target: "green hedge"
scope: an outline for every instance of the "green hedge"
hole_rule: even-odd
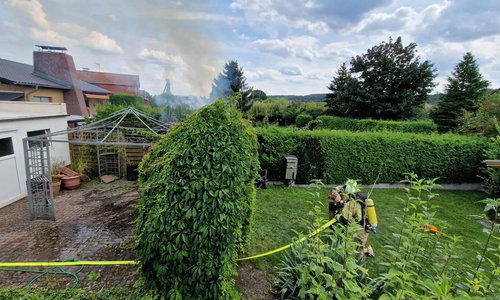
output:
[[[409,133],[421,133],[428,134],[437,133],[437,127],[433,122],[427,121],[407,121],[403,122],[365,119],[359,120],[358,119],[344,118],[333,116],[317,116],[318,124],[318,129],[342,130],[353,131],[368,131],[372,132],[379,131],[391,131]]]
[[[377,182],[382,183],[395,183],[399,182],[403,173],[414,172],[422,178],[432,178],[439,177],[439,183],[473,183],[483,181],[477,175],[484,176],[484,151],[488,145],[488,140],[484,138],[459,136],[451,134],[440,135],[434,134],[430,135],[393,132],[358,132],[319,130],[311,131],[296,130],[289,128],[270,127],[266,129],[256,128],[260,146],[259,150],[261,167],[268,169],[268,180],[283,180],[284,174],[284,156],[291,154],[298,157],[298,169],[296,183],[304,184],[309,183],[311,179],[322,179],[325,184],[335,184],[344,182],[348,178],[358,179],[365,184],[374,183],[380,169],[380,177]]]
[[[300,113],[296,118],[296,127],[301,128],[307,126],[313,119],[313,117],[311,115],[303,113]]]

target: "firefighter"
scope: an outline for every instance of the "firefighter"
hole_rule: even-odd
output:
[[[371,246],[366,249],[366,243],[372,227],[371,227],[365,214],[365,206],[364,201],[368,198],[362,193],[361,193],[357,187],[357,182],[354,180],[348,180],[345,185],[337,187],[334,190],[342,197],[335,203],[341,203],[342,207],[334,217],[338,220],[340,224],[347,226],[354,223],[361,225],[361,228],[356,235],[355,240],[360,246],[355,257],[359,260],[366,254],[370,256],[374,256]],[[332,189],[331,195],[335,194]],[[330,220],[332,217],[330,213]]]

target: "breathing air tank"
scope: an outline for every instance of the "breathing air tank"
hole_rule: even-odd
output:
[[[374,205],[374,201],[371,199],[369,198],[365,200],[366,210],[368,218],[368,220],[372,227],[373,231],[374,234],[378,234],[377,233],[376,229],[378,224],[375,208]]]

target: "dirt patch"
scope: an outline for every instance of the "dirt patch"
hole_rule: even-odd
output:
[[[47,261],[74,259],[92,261],[135,260],[135,255],[131,242],[135,235],[135,223],[138,213],[136,205],[139,198],[138,186],[136,182],[121,179],[108,184],[93,182],[85,182],[77,190],[62,190],[54,199],[56,221],[42,220],[30,221],[28,201],[26,198],[0,209],[0,262]],[[75,285],[80,288],[86,287],[92,290],[120,286],[132,288],[138,277],[136,265],[109,265],[104,266],[66,267],[62,269],[67,273],[73,273],[76,277],[70,274],[53,274],[45,275],[32,282],[31,286],[49,286],[57,288],[70,288]],[[273,299],[269,292],[271,285],[265,274],[248,263],[243,263],[238,265],[238,275],[235,279],[237,288],[246,300],[262,300]],[[37,276],[48,268],[29,267],[19,271],[0,270],[0,287],[14,286],[25,287]],[[57,268],[53,271],[63,272]]]
[[[249,263],[242,263],[238,265],[238,275],[235,279],[236,282],[236,286],[243,297],[243,299],[250,300],[270,300],[274,299],[271,293],[272,285],[268,278],[264,272],[255,268]]]

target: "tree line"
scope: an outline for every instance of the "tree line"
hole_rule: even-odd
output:
[[[254,88],[248,84],[243,69],[236,60],[231,60],[224,64],[223,69],[213,81],[209,98],[212,102],[219,98],[226,100],[232,99],[234,106],[248,116],[252,107],[257,102],[269,99],[281,99],[285,97],[292,101],[303,101],[324,102],[326,109],[325,115],[360,119],[387,120],[397,121],[431,119],[437,126],[439,132],[471,133],[488,136],[494,129],[495,116],[500,117],[500,105],[495,106],[498,96],[489,89],[490,83],[482,77],[474,55],[470,52],[466,53],[448,77],[443,94],[429,95],[436,86],[434,80],[437,76],[437,70],[431,61],[422,59],[417,53],[417,46],[414,42],[403,46],[402,38],[398,37],[374,46],[362,54],[353,56],[349,62],[342,63],[331,81],[325,88],[330,92],[299,96],[268,96],[264,91]],[[483,120],[488,120],[487,125],[482,124]]]

